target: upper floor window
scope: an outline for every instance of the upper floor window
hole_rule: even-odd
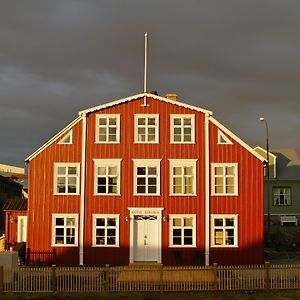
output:
[[[95,195],[120,195],[120,165],[121,159],[94,159],[94,164],[95,162],[94,168],[95,172],[93,173],[95,174],[94,178],[95,182],[94,187],[95,187],[94,191]]]
[[[273,205],[278,206],[282,206],[291,205],[291,188],[289,187],[274,187],[273,190]]]
[[[170,139],[171,143],[194,143],[195,141],[195,115],[170,115],[171,131],[170,129],[171,134]]]
[[[135,117],[135,143],[158,143],[159,141],[159,119],[158,115],[144,115],[136,114]]]
[[[73,130],[69,130],[61,139],[58,143],[59,144],[72,144],[73,136]]]
[[[54,194],[79,194],[80,178],[80,163],[54,163]]]
[[[223,247],[238,246],[238,232],[237,215],[212,215],[211,217],[212,231],[211,229],[212,235],[211,242],[212,246],[218,247]]]
[[[96,143],[119,143],[120,139],[120,115],[106,114],[107,115],[102,114],[98,114],[96,117]]]
[[[77,246],[78,244],[78,214],[53,214],[52,217],[52,246]]]
[[[212,163],[211,168],[212,166],[212,195],[238,195],[238,167],[237,163]]]
[[[170,239],[169,243],[171,247],[189,247],[196,246],[196,216],[194,215],[170,215]]]
[[[218,144],[233,144],[229,138],[219,129],[218,130]]]
[[[96,247],[115,247],[119,246],[119,215],[117,215],[111,214],[113,215],[103,214],[104,215],[93,214],[93,246]]]
[[[134,195],[160,195],[160,159],[134,159]]]
[[[196,159],[170,159],[170,195],[196,195]]]

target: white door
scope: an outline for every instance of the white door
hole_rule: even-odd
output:
[[[27,216],[18,216],[18,242],[26,242],[27,238]]]
[[[159,259],[159,253],[160,249],[159,237],[160,235],[158,231],[159,229],[157,216],[145,215],[135,215],[134,218],[133,252],[134,261],[147,262],[157,262]]]

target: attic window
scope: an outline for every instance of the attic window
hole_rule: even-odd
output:
[[[64,137],[60,140],[58,144],[72,144],[72,138],[73,134],[71,129],[70,131],[67,132]]]
[[[228,137],[219,129],[218,132],[218,144],[232,144],[232,143]]]

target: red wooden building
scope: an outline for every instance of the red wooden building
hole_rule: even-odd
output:
[[[219,264],[263,264],[263,159],[240,139],[212,117],[212,112],[177,101],[173,94],[163,97],[146,93],[115,101],[79,112],[79,116],[49,141],[26,159],[29,172],[29,199],[27,247],[32,250],[47,251],[56,250],[55,264],[79,265],[125,265],[136,262],[155,262],[167,265],[207,265],[215,262]]]

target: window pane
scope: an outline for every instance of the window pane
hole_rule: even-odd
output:
[[[173,170],[173,175],[181,175],[182,173],[182,168],[180,167],[174,167]]]
[[[108,218],[107,221],[107,226],[116,226],[116,218]]]
[[[99,125],[106,125],[107,123],[107,119],[105,118],[99,118]]]
[[[57,174],[62,175],[66,174],[66,167],[57,167]]]
[[[173,245],[181,245],[181,237],[173,237]]]
[[[117,123],[116,118],[109,118],[109,125],[116,125]]]
[[[215,167],[215,174],[218,175],[223,175],[223,167]]]
[[[155,186],[156,186],[157,183],[157,179],[155,178],[148,178],[148,185]]]
[[[148,170],[148,175],[157,175],[157,168],[155,167],[149,167]]]
[[[101,237],[97,236],[96,239],[96,244],[99,245],[104,245],[105,243],[105,237]]]
[[[140,194],[145,194],[146,192],[146,187],[144,186],[137,186],[137,193]]]
[[[138,125],[145,125],[146,123],[145,118],[138,118]]]
[[[234,219],[232,218],[226,218],[226,226],[234,226]]]
[[[234,175],[234,166],[229,166],[231,167],[226,167],[226,175]]]
[[[214,225],[217,226],[223,226],[223,219],[219,218],[220,219],[215,219],[214,221]]]
[[[108,174],[111,175],[117,175],[117,172],[118,168],[116,167],[109,167],[108,170]]]
[[[174,118],[173,123],[174,121],[174,125],[181,125],[181,119],[179,118]]]
[[[56,228],[55,233],[56,231],[56,236],[62,236],[63,238],[64,234],[64,228]]]
[[[184,123],[182,124],[187,125],[191,125],[191,118],[184,118]]]
[[[137,175],[146,175],[146,168],[144,167],[137,167]]]
[[[75,218],[66,218],[66,226],[75,226]]]
[[[71,175],[76,175],[77,173],[77,168],[75,167],[68,167],[68,174]]]
[[[96,226],[105,226],[105,218],[97,218],[96,221]]]
[[[184,226],[187,226],[192,227],[193,225],[193,218],[191,217],[189,218],[184,218]]]
[[[64,218],[56,218],[56,225],[59,226],[63,226],[64,224]]]
[[[157,123],[155,121],[157,120],[154,118],[148,118],[148,125],[154,125]]]
[[[192,245],[193,244],[193,240],[192,237],[184,237],[184,245]]]
[[[116,245],[116,238],[114,237],[107,237],[107,245]]]
[[[193,167],[185,167],[184,170],[184,174],[187,175],[192,175],[193,173]]]
[[[156,186],[149,186],[148,189],[148,193],[153,194],[154,194],[158,191],[157,190]]]
[[[180,227],[181,225],[181,221],[183,221],[179,218],[174,218],[173,221],[173,226]]]

